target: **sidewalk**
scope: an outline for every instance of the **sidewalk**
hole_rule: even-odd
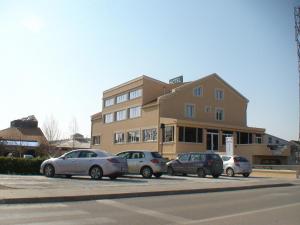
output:
[[[209,178],[185,177],[170,177],[166,176],[160,179],[143,179],[137,176],[120,178],[114,181],[107,179],[97,181],[91,180],[88,177],[84,178],[74,178],[70,179],[60,178],[48,178],[40,176],[18,176],[0,175],[0,204],[33,203],[61,202],[68,201],[77,201],[136,197],[155,196],[180,194],[199,193],[203,193],[261,188],[274,187],[280,187],[296,185],[300,184],[299,180],[291,179],[257,178],[259,177],[242,178],[238,177],[232,178],[222,177],[218,179]]]

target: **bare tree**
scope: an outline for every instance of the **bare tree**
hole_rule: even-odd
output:
[[[48,147],[48,153],[50,156],[54,156],[56,153],[55,145],[55,141],[57,141],[59,140],[61,135],[58,124],[57,120],[51,115],[48,119],[48,116],[44,122],[43,127],[42,129],[47,139],[49,144]]]
[[[75,147],[75,136],[78,131],[78,125],[76,117],[73,117],[71,121],[70,120],[69,128],[71,133],[72,141],[72,149],[76,148]]]

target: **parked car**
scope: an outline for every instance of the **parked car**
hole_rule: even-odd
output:
[[[27,159],[31,159],[35,157],[34,156],[29,154],[25,154],[24,153],[23,158]]]
[[[234,174],[241,174],[245,177],[248,177],[252,171],[252,166],[250,162],[244,157],[233,155],[235,156],[231,156],[223,155],[221,157],[223,161],[223,167],[224,171],[227,175],[232,177],[236,175]]]
[[[157,152],[150,151],[144,150],[136,150],[132,151],[126,151],[118,153],[117,156],[119,156],[127,160],[128,168],[128,173],[131,174],[140,174],[145,178],[151,178],[153,174],[156,178],[157,178],[161,177],[164,172],[166,172],[166,160],[162,158],[162,156]]]
[[[89,175],[93,179],[100,179],[104,176],[108,176],[112,179],[116,179],[117,177],[122,175],[127,172],[128,169],[126,160],[120,157],[111,154],[107,152],[102,150],[90,149],[79,149],[68,152],[61,156],[57,158],[51,158],[44,161],[41,165],[40,169],[40,173],[41,173],[48,177],[52,177],[56,175],[65,175],[70,178],[73,175]]]
[[[196,174],[200,177],[204,178],[207,175],[211,175],[215,178],[217,178],[222,174],[223,170],[223,163],[221,158],[218,154],[207,152],[192,152],[190,153],[182,153],[178,155],[177,159],[171,161],[167,163],[167,170],[169,175],[173,175],[180,174],[184,175],[189,174]]]

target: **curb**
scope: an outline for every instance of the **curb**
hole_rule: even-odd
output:
[[[233,187],[229,187],[221,188],[223,187],[214,188],[192,189],[178,190],[158,191],[154,191],[131,193],[124,193],[108,194],[92,195],[70,196],[61,196],[47,197],[25,198],[18,198],[4,199],[0,199],[0,204],[19,204],[42,203],[46,203],[69,202],[84,201],[99,200],[110,199],[133,198],[141,197],[162,196],[169,195],[190,194],[209,193],[218,192],[233,191],[242,190],[259,189],[263,188],[280,187],[284,187],[295,186],[291,183],[278,183],[276,184],[268,184],[247,186]]]

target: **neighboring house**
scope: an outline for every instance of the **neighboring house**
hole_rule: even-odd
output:
[[[161,152],[164,157],[175,158],[178,153],[184,152],[212,150],[213,151],[225,152],[225,137],[234,136],[235,154],[243,155],[256,164],[260,164],[262,159],[266,156],[273,158],[272,150],[262,141],[266,129],[247,126],[247,108],[248,100],[215,73],[192,82],[168,84],[146,76],[142,76],[130,81],[112,88],[103,92],[102,112],[95,114],[91,116],[91,124],[92,148],[100,148],[115,153],[130,149],[143,149]],[[285,151],[280,156],[281,163],[286,163],[289,153]]]
[[[39,150],[48,144],[47,140],[44,135],[42,131],[38,126],[38,122],[34,116],[29,116],[24,118],[11,121],[11,126],[8,128],[0,131],[0,141],[2,146],[2,150],[0,153],[3,157],[9,154],[15,156],[21,156],[25,154],[29,154],[35,156],[37,156],[40,152],[38,153]]]
[[[298,141],[292,140],[291,142],[290,140],[291,152],[290,163],[293,164],[300,164],[300,141]]]
[[[74,149],[89,149],[90,147],[90,138],[86,138],[82,135],[78,133],[71,135],[71,137],[69,139],[59,140],[52,143],[53,147],[54,145],[57,153],[58,152],[59,155],[65,154],[64,153]]]

